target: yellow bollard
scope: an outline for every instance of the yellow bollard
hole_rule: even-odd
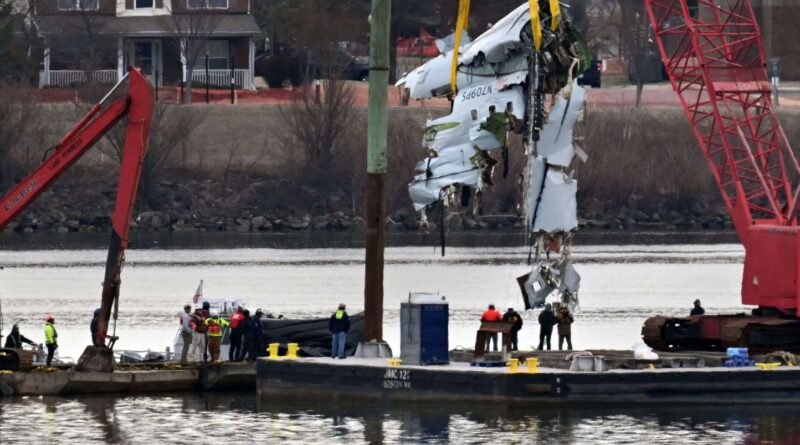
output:
[[[519,359],[514,358],[507,360],[507,365],[509,368],[509,373],[517,373],[518,369]]]
[[[402,362],[402,360],[397,358],[390,358],[392,359],[388,359],[388,362],[389,366],[394,366],[392,367],[400,366],[400,365]]]
[[[268,354],[268,358],[272,359],[276,359],[280,358],[279,355],[279,350],[280,344],[278,343],[270,343],[267,349]]]
[[[526,360],[527,369],[527,373],[536,373],[540,372],[538,370],[539,362],[538,358],[532,357],[531,357]]]
[[[299,344],[297,343],[289,343],[287,346],[287,353],[286,358],[289,359],[297,359],[298,357],[297,353],[299,349]]]

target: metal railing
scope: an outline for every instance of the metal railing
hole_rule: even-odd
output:
[[[45,85],[50,86],[68,87],[74,85],[85,83],[87,82],[87,72],[80,70],[51,70],[45,73],[47,77]],[[118,71],[115,69],[110,69],[106,70],[99,70],[90,72],[92,80],[97,83],[110,84],[116,83],[118,79]]]
[[[220,87],[229,87],[231,80],[231,70],[227,69],[220,69],[208,70],[208,82],[206,79],[206,70],[202,69],[192,70],[192,83],[207,84]],[[234,82],[237,87],[243,89],[252,89],[252,82],[249,69],[233,69],[234,78]]]

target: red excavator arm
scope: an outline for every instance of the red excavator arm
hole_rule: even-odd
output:
[[[129,80],[129,93],[118,98],[105,108],[104,104],[114,91],[125,81],[124,77],[106,97],[93,107],[83,119],[62,139],[42,164],[31,174],[0,199],[0,232],[14,219],[119,121],[128,115],[128,121],[114,212],[112,216],[112,230],[103,286],[101,306],[96,344],[105,344],[112,305],[119,295],[120,279],[125,250],[129,243],[128,237],[131,217],[138,189],[143,162],[146,152],[154,105],[154,95],[153,88],[139,70],[131,68],[127,76]]]

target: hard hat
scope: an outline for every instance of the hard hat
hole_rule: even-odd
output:
[[[100,308],[98,308],[94,310],[94,316],[99,316],[101,311]]]
[[[215,309],[214,309],[210,311],[210,315],[213,316],[219,316],[219,311]]]

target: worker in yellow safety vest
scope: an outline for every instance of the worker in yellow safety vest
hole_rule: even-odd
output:
[[[44,329],[45,337],[45,342],[47,349],[47,355],[46,364],[49,368],[51,365],[55,350],[59,347],[57,341],[58,336],[57,332],[54,326],[55,321],[53,315],[46,315],[46,324]]]
[[[208,327],[207,335],[208,337],[208,348],[211,355],[211,361],[215,362],[219,361],[221,344],[224,331],[229,325],[228,321],[220,317],[218,310],[211,310],[211,317],[205,320],[205,323]]]

